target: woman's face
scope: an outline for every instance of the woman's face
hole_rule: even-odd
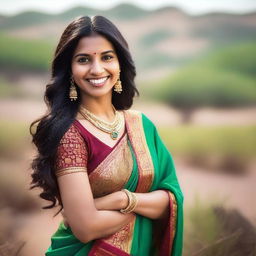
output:
[[[107,95],[112,95],[112,89],[117,80],[119,76],[119,72],[120,68],[118,58],[113,46],[106,38],[102,36],[97,34],[93,34],[93,35],[86,37],[81,38],[74,52],[71,63],[72,74],[75,82],[80,89],[82,97],[91,97],[95,98],[101,97]]]

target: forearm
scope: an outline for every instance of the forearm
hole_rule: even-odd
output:
[[[169,200],[169,196],[165,191],[161,190],[151,192],[147,193],[135,193],[138,199],[138,203],[134,211],[136,213],[151,219],[158,219],[164,217],[168,212]],[[97,199],[95,199],[95,205],[97,209],[102,210],[118,210],[122,209],[126,207],[128,203],[127,195],[123,191],[119,191]]]
[[[84,229],[88,231],[85,235],[81,235],[77,238],[86,243],[95,239],[101,238],[112,234],[118,231],[127,224],[135,217],[133,213],[129,214],[123,214],[118,211],[114,211],[120,206],[122,209],[122,204],[126,203],[122,201],[122,193],[116,192],[104,197],[99,198],[94,200],[95,204],[97,210],[92,219],[89,223],[91,224],[85,228],[81,228],[81,233],[84,233]],[[66,218],[64,210],[62,211],[63,219],[65,226],[70,226]]]
[[[118,231],[125,225],[131,221],[135,214],[124,214],[119,212],[119,210],[125,208],[128,203],[128,199],[125,193],[121,191],[118,191],[103,197],[94,200],[97,211],[91,223],[90,224],[90,228],[85,228],[89,231],[85,239],[87,242],[95,239],[104,237],[112,234]],[[164,217],[168,212],[169,203],[169,199],[168,195],[165,191],[161,190],[151,192],[147,193],[135,193],[138,199],[138,203],[133,212],[151,219],[158,219]],[[64,223],[68,225],[64,212],[62,212],[64,219]]]
[[[83,243],[87,243],[93,240],[103,238],[107,236],[115,233],[130,222],[135,217],[135,213],[123,214],[117,211],[103,210],[100,211],[96,210],[93,216],[90,220],[80,221],[78,228],[74,229],[71,227],[74,235]],[[69,226],[66,218],[64,213],[62,213],[64,218],[65,225]]]
[[[89,241],[94,240],[100,238],[102,238],[115,233],[120,230],[120,229],[131,221],[136,216],[132,213],[128,214],[123,214],[117,211],[101,210],[102,211],[97,211],[94,219],[91,224],[91,231],[89,235]]]
[[[149,218],[152,219],[158,219],[162,218],[166,216],[168,212],[169,202],[169,197],[167,193],[165,191],[161,190],[151,192],[147,193],[136,193],[136,195],[138,199],[138,203],[134,211],[136,213]]]

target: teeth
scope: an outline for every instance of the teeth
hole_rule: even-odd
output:
[[[105,78],[95,79],[88,79],[89,82],[93,84],[100,84],[104,82],[109,78],[107,77],[103,77]]]

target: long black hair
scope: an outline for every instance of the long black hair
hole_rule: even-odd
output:
[[[136,75],[135,66],[130,53],[127,42],[114,24],[109,20],[102,16],[92,16],[94,17],[83,16],[76,19],[69,24],[64,31],[56,48],[51,68],[51,80],[46,86],[44,99],[49,111],[42,117],[36,120],[30,125],[30,132],[33,138],[32,142],[36,145],[38,152],[31,165],[33,171],[31,175],[32,179],[30,189],[38,187],[43,190],[39,196],[46,200],[51,201],[51,204],[41,208],[48,209],[60,204],[61,208],[55,215],[55,216],[61,211],[63,207],[54,170],[54,163],[59,142],[74,120],[80,104],[79,89],[78,92],[78,99],[70,102],[69,95],[71,68],[71,60],[78,43],[81,38],[97,33],[103,36],[111,42],[117,54],[120,67],[120,79],[122,83],[122,93],[118,94],[112,91],[112,103],[117,110],[129,109],[132,105],[134,96],[139,94],[135,86],[134,79]]]

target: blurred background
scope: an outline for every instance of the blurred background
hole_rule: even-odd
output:
[[[141,95],[135,99],[134,108],[142,111],[156,124],[163,139],[174,158],[177,172],[185,197],[185,222],[184,255],[213,255],[217,256],[230,255],[256,255],[256,156],[256,2],[252,0],[192,1],[120,1],[71,1],[67,0],[45,1],[4,1],[0,0],[0,13],[0,190],[0,255],[42,256],[50,244],[50,237],[56,231],[62,216],[52,217],[57,210],[40,210],[49,203],[39,199],[39,190],[29,191],[30,175],[30,164],[36,153],[29,134],[29,126],[32,121],[44,114],[46,107],[43,100],[45,87],[50,78],[50,65],[56,45],[64,29],[73,18],[82,15],[104,15],[113,21],[121,31],[128,42],[137,67],[136,83]]]

